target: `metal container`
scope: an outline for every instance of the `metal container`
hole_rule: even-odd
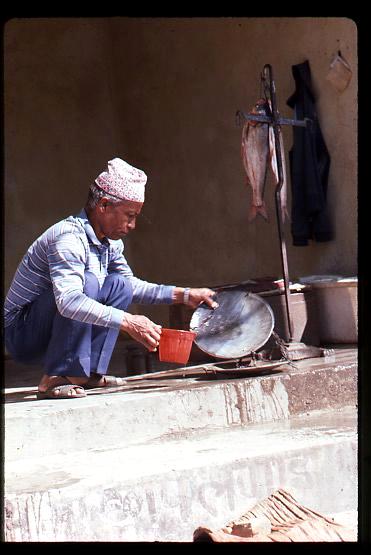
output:
[[[318,316],[318,324],[320,340],[321,344],[354,344],[358,342],[358,282],[356,278],[346,278],[334,281],[324,281],[312,282],[311,286],[314,295],[315,305]]]
[[[318,322],[318,314],[313,291],[309,289],[304,292],[290,292],[290,311],[293,327],[293,341],[298,342],[302,342],[308,345],[316,346],[320,345],[320,340]],[[275,317],[275,331],[285,342],[289,341],[289,332],[285,302],[285,296],[282,290],[264,296],[264,299],[268,302],[272,309]],[[267,345],[268,347],[273,346],[272,338]]]

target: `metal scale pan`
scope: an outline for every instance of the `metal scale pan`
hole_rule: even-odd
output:
[[[271,336],[274,326],[274,317],[272,309],[267,302],[257,295],[238,288],[218,291],[215,300],[220,306],[214,310],[204,303],[197,308],[193,314],[190,323],[190,329],[198,334],[195,339],[196,345],[204,352],[214,357],[226,359],[240,359],[255,352],[263,346]]]

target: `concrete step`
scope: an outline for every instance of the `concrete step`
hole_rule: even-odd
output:
[[[355,406],[357,399],[357,351],[353,349],[339,349],[330,361],[324,358],[308,359],[295,362],[296,368],[285,365],[266,375],[256,375],[235,379],[216,379],[211,376],[179,379],[147,379],[109,390],[88,390],[87,398],[36,401],[36,387],[13,387],[5,389],[5,456],[7,461],[44,456],[68,454],[72,451],[84,451],[95,448],[108,449],[133,445],[158,438],[164,439],[186,433],[231,430],[256,423],[286,420],[294,416],[324,409],[336,409],[346,406]]]
[[[191,433],[189,426],[181,436],[154,440],[141,443],[107,447],[100,443],[80,451],[72,450],[63,455],[46,453],[41,448],[37,457],[8,461],[5,466],[5,496],[4,503],[6,519],[5,542],[72,541],[160,541],[191,542],[194,529],[201,525],[216,529],[242,514],[279,487],[285,488],[301,503],[326,515],[357,510],[357,415],[354,408],[309,411],[300,416],[236,428],[226,427],[221,431],[201,431]],[[63,435],[57,436],[61,446],[75,430],[66,425]]]

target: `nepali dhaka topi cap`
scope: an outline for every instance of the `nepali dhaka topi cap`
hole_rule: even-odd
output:
[[[123,200],[133,201],[144,203],[145,187],[148,178],[143,171],[132,166],[120,158],[114,158],[108,162],[108,166],[107,170],[103,172],[96,178],[95,182],[101,189],[107,193]]]

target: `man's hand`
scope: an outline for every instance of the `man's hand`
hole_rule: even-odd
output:
[[[173,293],[173,303],[178,304],[184,304],[193,308],[197,308],[201,304],[204,302],[212,308],[214,309],[219,306],[215,300],[216,292],[208,288],[189,288],[175,287]]]
[[[214,309],[219,306],[215,299],[216,294],[213,290],[206,288],[191,288],[189,291],[188,301],[185,303],[189,306],[193,308],[197,308],[200,304],[204,302],[212,308]]]
[[[161,326],[156,324],[145,316],[141,315],[133,315],[126,312],[119,331],[128,333],[132,338],[141,343],[150,351],[156,351],[159,344],[162,329]]]

